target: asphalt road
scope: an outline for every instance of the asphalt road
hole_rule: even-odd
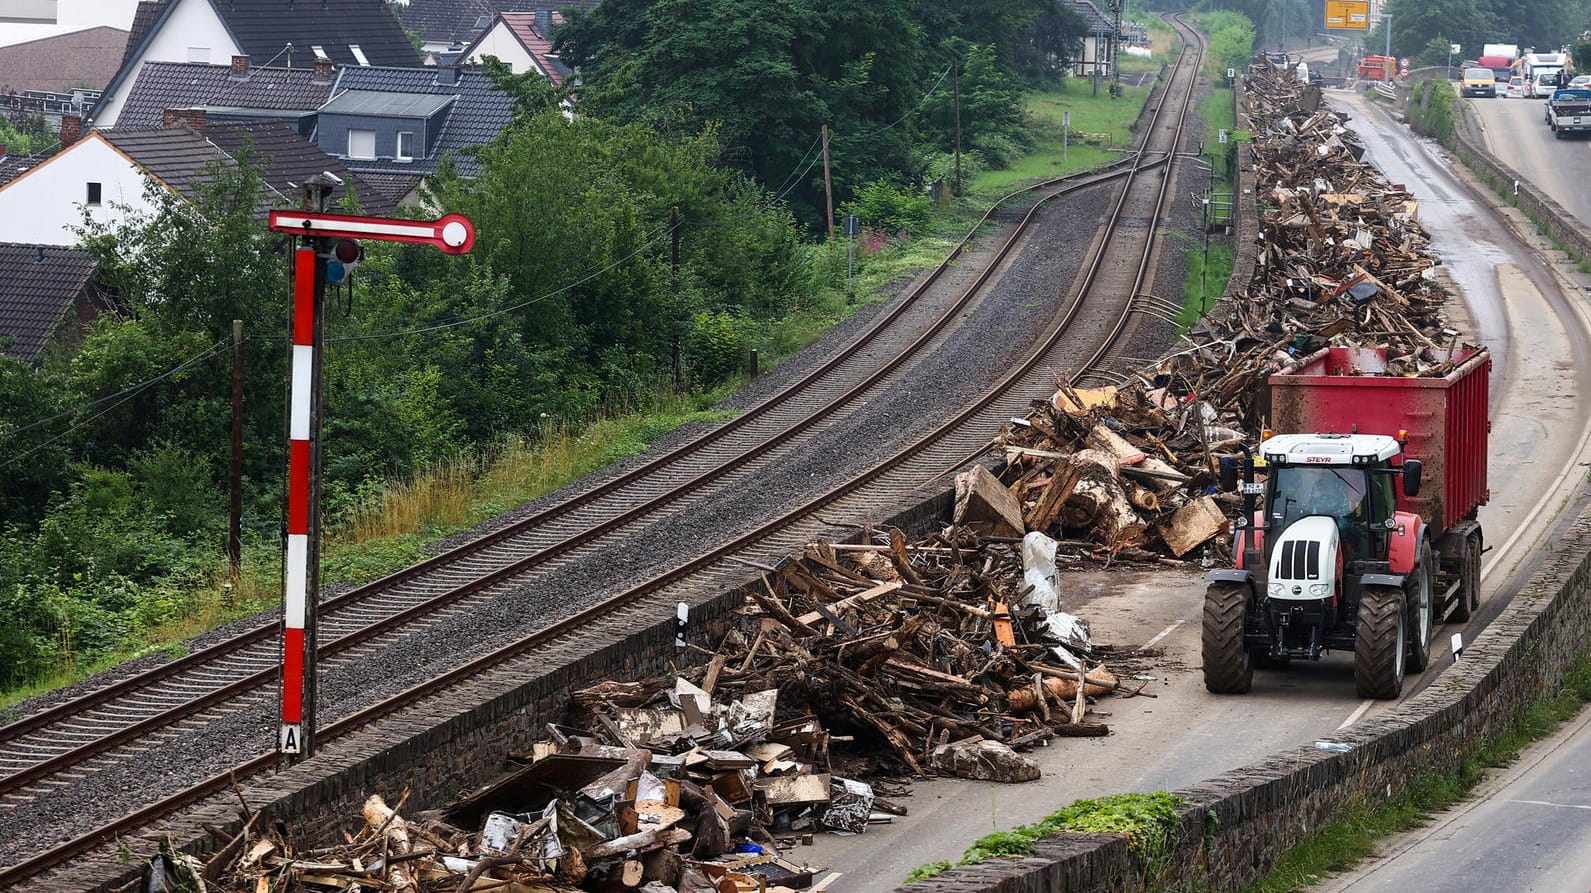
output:
[[[1527,751],[1519,761],[1483,784],[1474,797],[1437,817],[1428,827],[1386,841],[1381,857],[1309,888],[1317,893],[1420,890],[1435,893],[1482,890],[1537,891],[1583,891],[1591,888],[1591,712],[1583,711],[1579,718]],[[1572,202],[1591,210],[1591,148],[1578,141],[1558,140],[1531,116],[1541,115],[1540,102],[1519,99],[1495,101],[1471,99],[1481,111],[1492,149],[1519,171],[1531,170],[1526,161],[1549,165],[1534,182],[1579,215]],[[1511,339],[1512,369],[1535,362],[1534,337],[1542,329],[1525,328]],[[1439,158],[1440,149],[1411,141],[1390,127],[1384,135],[1409,157]],[[1563,394],[1559,408],[1573,412],[1575,402]],[[1478,255],[1485,257],[1491,249],[1478,239]],[[1496,136],[1512,132],[1518,138],[1502,141]],[[1586,302],[1580,295],[1573,303],[1582,308]],[[1562,335],[1563,327],[1553,327],[1552,336]],[[1505,286],[1511,301],[1516,292]]]
[[[1573,136],[1557,139],[1544,122],[1545,100],[1516,98],[1511,99],[1473,98],[1461,100],[1476,110],[1486,147],[1501,160],[1555,199],[1577,218],[1591,221],[1591,159],[1591,137]]]
[[[1108,699],[1099,703],[1113,734],[1104,739],[1063,739],[1035,753],[1045,771],[1040,781],[1012,786],[941,779],[914,785],[909,816],[849,838],[820,834],[813,846],[793,849],[792,858],[845,873],[837,888],[856,893],[893,889],[916,865],[957,857],[975,839],[993,830],[1034,821],[1078,798],[1182,787],[1261,760],[1283,749],[1321,739],[1394,702],[1362,702],[1354,696],[1351,655],[1332,655],[1320,662],[1258,673],[1250,695],[1217,697],[1203,690],[1199,651],[1202,568],[1156,572],[1105,572],[1084,568],[1063,574],[1063,594],[1069,609],[1090,620],[1096,641],[1123,646],[1157,645],[1164,654],[1148,669],[1152,698]],[[1517,240],[1485,202],[1452,177],[1446,161],[1407,139],[1391,119],[1353,109],[1370,124],[1360,128],[1374,161],[1423,199],[1421,214],[1451,273],[1464,289],[1468,307],[1455,308],[1455,322],[1468,322],[1494,350],[1491,502],[1481,515],[1489,543],[1481,614],[1462,633],[1471,640],[1526,579],[1532,566],[1522,558],[1560,519],[1578,475],[1586,422],[1575,410],[1575,397],[1591,387],[1591,376],[1576,360],[1591,355],[1591,341],[1540,255],[1541,246]],[[1419,690],[1448,665],[1447,637],[1459,629],[1449,624],[1438,629],[1436,668],[1406,685],[1406,694]]]

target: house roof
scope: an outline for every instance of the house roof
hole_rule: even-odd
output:
[[[400,13],[405,27],[418,31],[426,42],[468,44],[476,38],[484,26],[496,13],[507,12],[533,13],[537,11],[556,11],[573,8],[590,9],[598,5],[599,0],[410,0]]]
[[[213,124],[206,128],[206,137],[234,160],[245,154],[263,169],[266,180],[275,190],[290,199],[294,195],[293,184],[301,185],[317,174],[329,172],[344,180],[353,182],[365,211],[377,215],[388,213],[396,207],[396,201],[375,185],[367,183],[347,169],[341,160],[324,152],[285,123],[278,121],[256,121],[220,126]]]
[[[0,341],[14,340],[3,352],[24,362],[32,362],[37,358],[57,326],[88,287],[98,263],[91,253],[82,250],[6,243],[0,243]]]
[[[348,67],[340,71],[336,91],[336,97],[347,91],[424,94],[457,97],[446,117],[432,157],[408,162],[351,160],[347,162],[353,171],[408,175],[428,175],[434,172],[441,156],[452,155],[461,174],[472,177],[480,167],[473,157],[462,153],[467,148],[491,142],[513,118],[514,100],[510,94],[492,89],[493,83],[484,73],[471,69],[457,69],[457,84],[439,83],[439,77],[448,74],[448,69],[415,68]]]
[[[345,90],[321,108],[322,113],[400,117],[428,117],[445,108],[455,100],[456,96],[452,94],[361,90]]]
[[[137,54],[163,11],[164,0],[140,0],[129,33],[121,60],[121,67],[125,67]]]
[[[396,208],[421,182],[423,178],[412,174],[365,173],[353,174],[361,188],[359,196],[366,213],[379,215],[384,212],[376,209],[380,207]],[[382,204],[375,204],[377,195],[380,199]]]
[[[234,77],[230,66],[174,62],[151,62],[144,65],[129,93],[117,122],[118,126],[155,126],[162,123],[164,110],[170,108],[199,108],[236,115],[276,112],[314,112],[332,95],[333,79],[316,78],[312,70],[271,67],[252,68],[246,76]]]
[[[115,76],[129,33],[116,28],[102,26],[51,37],[0,47],[0,92],[25,91],[67,92],[78,87],[102,90]]]
[[[189,127],[115,128],[97,132],[114,147],[158,179],[192,200],[197,194],[198,189],[215,181],[215,165],[225,165],[231,160],[223,150]]]
[[[7,154],[0,157],[0,188],[47,159],[50,156],[38,155],[17,155]]]
[[[541,32],[549,27],[546,21],[538,22],[538,13],[501,13],[498,17],[531,57],[554,86],[562,86],[565,78],[573,72],[553,53],[550,37]],[[488,26],[460,56],[471,59],[477,44],[491,30]]]
[[[1090,32],[1102,30],[1114,33],[1115,27],[1112,19],[1103,14],[1092,0],[1072,0],[1072,5],[1088,26]]]
[[[380,0],[246,0],[209,0],[253,63],[263,65],[276,58],[289,43],[294,47],[293,65],[309,67],[316,58],[311,47],[320,46],[331,60],[341,65],[418,65],[419,55],[388,5]],[[358,55],[350,47],[359,47]]]

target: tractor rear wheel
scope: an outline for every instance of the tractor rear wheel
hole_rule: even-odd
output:
[[[1435,577],[1434,554],[1429,543],[1425,542],[1420,547],[1417,564],[1410,579],[1406,584],[1409,615],[1408,626],[1409,640],[1408,669],[1414,672],[1422,672],[1429,666],[1431,644],[1434,636],[1435,614]]]
[[[1205,684],[1210,693],[1237,694],[1249,692],[1252,684],[1253,668],[1251,656],[1244,644],[1245,618],[1249,600],[1248,586],[1238,583],[1219,582],[1210,584],[1206,594],[1202,625],[1202,653]]]
[[[1449,616],[1450,621],[1461,623],[1467,622],[1472,618],[1479,605],[1479,589],[1480,585],[1482,544],[1478,533],[1474,533],[1465,538],[1460,557],[1460,585],[1455,604]]]
[[[1400,587],[1374,585],[1365,587],[1360,599],[1356,623],[1355,680],[1359,697],[1385,699],[1396,698],[1401,692],[1405,675],[1406,637],[1406,616],[1403,591]]]

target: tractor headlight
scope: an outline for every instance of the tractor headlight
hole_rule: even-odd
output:
[[[1308,590],[1310,595],[1316,597],[1323,597],[1328,596],[1331,592],[1333,583],[1316,583],[1310,585]]]
[[[1268,584],[1268,592],[1271,597],[1279,597],[1285,595],[1286,591],[1286,585],[1280,582],[1273,581]]]

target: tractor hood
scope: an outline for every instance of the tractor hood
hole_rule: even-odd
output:
[[[1275,541],[1269,571],[1268,594],[1272,600],[1319,600],[1334,596],[1339,539],[1339,529],[1335,520],[1325,516],[1308,516],[1293,523]]]

